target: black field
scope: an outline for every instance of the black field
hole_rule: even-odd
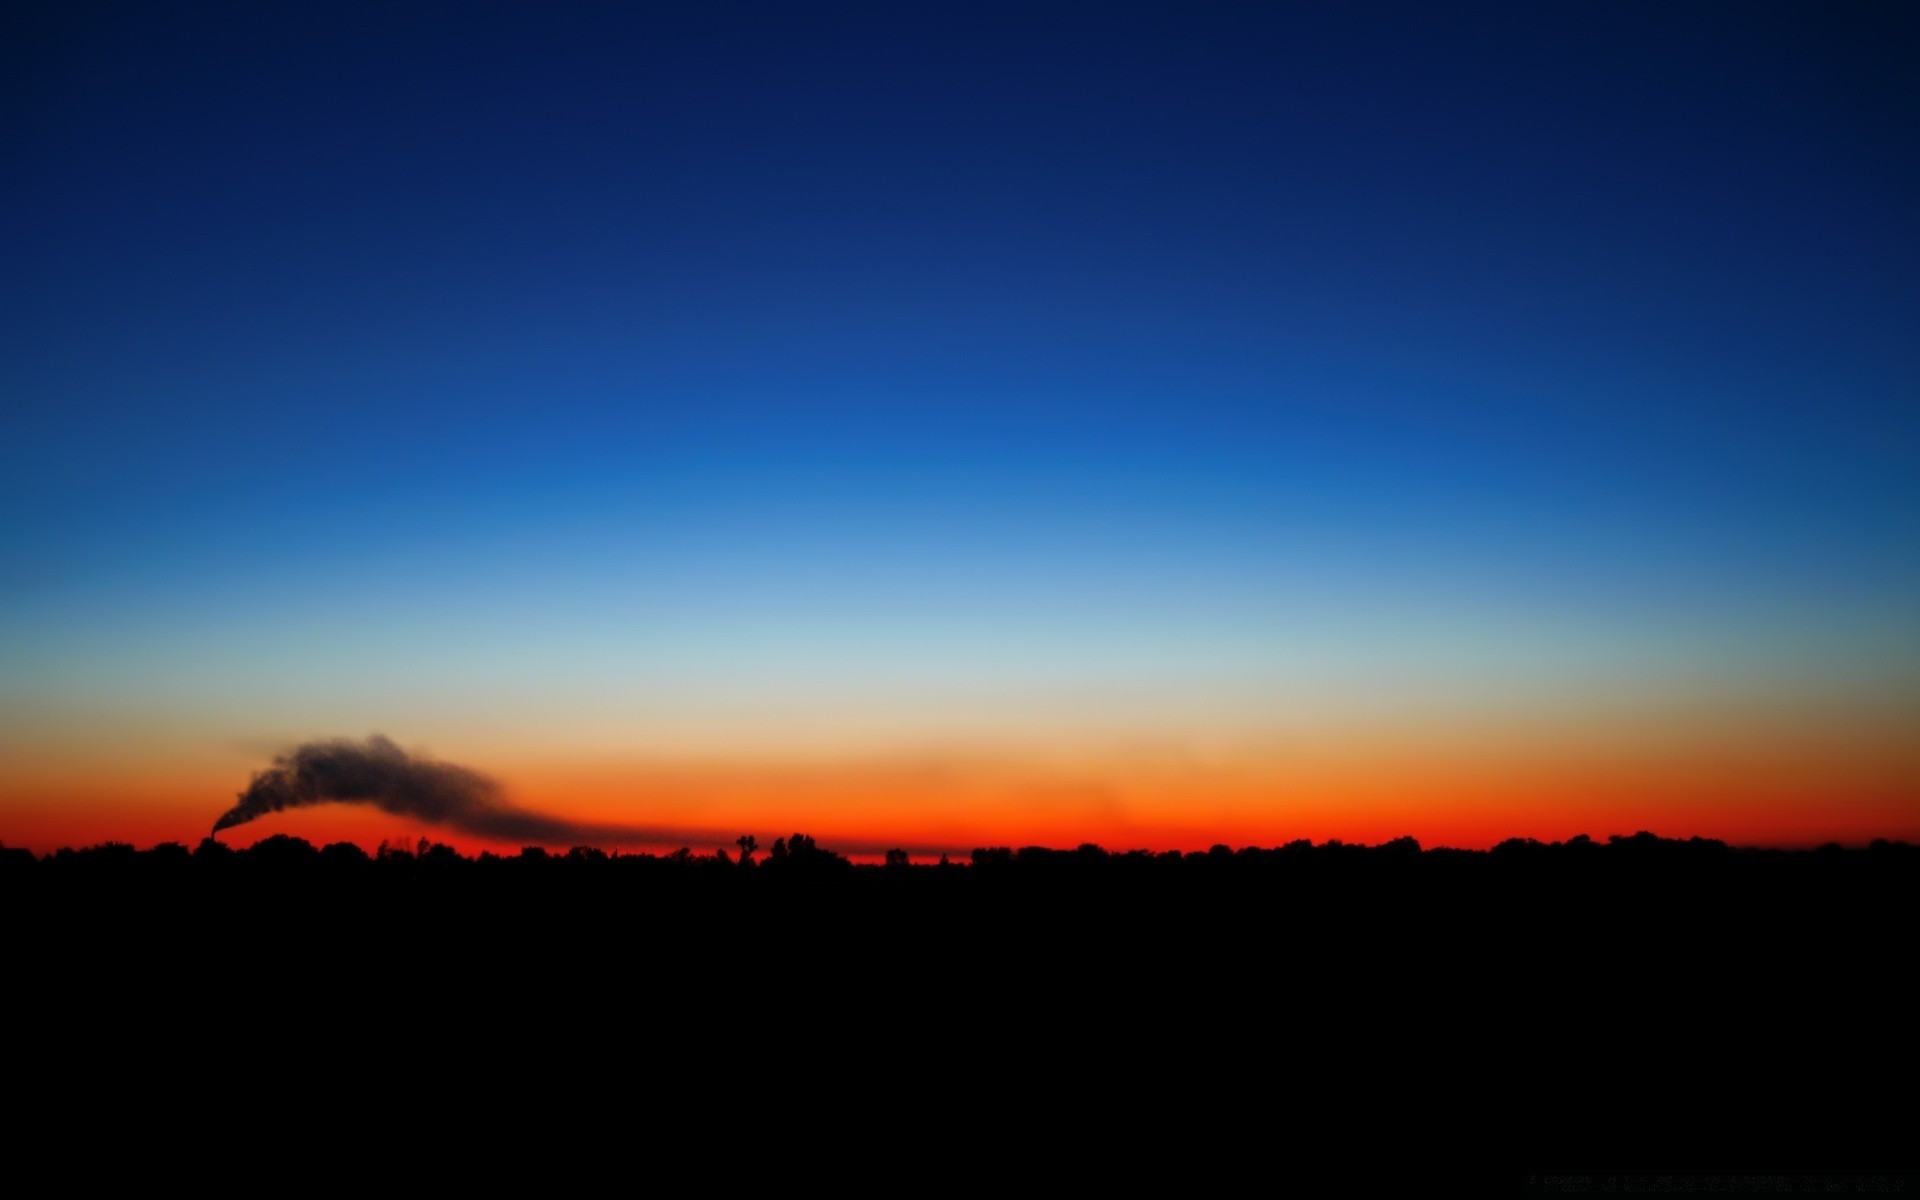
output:
[[[1172,1164],[1196,1183],[1334,1170],[1359,1188],[1385,1174],[1767,1171],[1892,1171],[1913,1149],[1915,1027],[1911,985],[1920,854],[1903,843],[1789,852],[1639,836],[1606,842],[1506,843],[1490,852],[1328,845],[1181,853],[980,849],[966,863],[857,866],[799,834],[748,866],[719,856],[612,856],[593,850],[464,858],[442,845],[377,855],[274,837],[251,849],[106,846],[39,857],[6,851],[0,877],[8,925],[16,1091],[120,1128],[210,1120],[221,1138],[309,1153],[355,1130],[439,1129],[470,1157],[621,1135],[664,1155],[743,1138],[791,1136],[857,1174],[894,1155],[930,1157],[943,1176],[1030,1157],[1106,1172]],[[217,1088],[211,1110],[183,1098],[188,1084]]]

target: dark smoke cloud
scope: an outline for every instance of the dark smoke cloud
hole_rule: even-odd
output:
[[[574,845],[665,843],[696,836],[702,841],[732,841],[718,832],[578,822],[522,809],[504,801],[498,782],[472,769],[409,754],[383,735],[375,734],[363,741],[336,739],[310,742],[276,758],[272,767],[256,773],[236,804],[215,822],[214,832],[240,825],[269,813],[332,802],[371,805],[389,813],[491,839]]]
[[[273,812],[327,803],[368,804],[387,812],[503,842],[567,846],[730,845],[742,831],[582,822],[523,809],[506,801],[496,780],[468,768],[409,754],[383,735],[375,734],[362,741],[335,739],[310,742],[275,758],[273,766],[255,774],[235,805],[214,822],[215,834]],[[830,847],[855,854],[877,854],[891,846],[862,842]],[[906,845],[909,852],[938,853],[952,848]]]

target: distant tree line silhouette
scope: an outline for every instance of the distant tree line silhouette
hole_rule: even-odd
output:
[[[664,854],[622,852],[581,845],[560,853],[532,845],[509,855],[485,850],[472,857],[422,836],[414,845],[384,840],[372,854],[350,841],[316,846],[301,837],[279,833],[240,849],[208,836],[191,850],[180,842],[162,843],[144,851],[115,840],[40,855],[0,843],[0,872],[10,876],[66,872],[133,873],[162,878],[167,872],[238,867],[279,870],[450,869],[515,872],[620,871],[639,873],[697,872],[709,878],[745,869],[804,876],[841,874],[895,878],[903,871],[918,874],[968,867],[977,877],[1194,878],[1213,873],[1380,871],[1393,869],[1456,872],[1481,869],[1648,870],[1698,871],[1730,866],[1785,869],[1791,865],[1912,866],[1915,849],[1906,842],[1877,839],[1864,848],[1848,850],[1835,842],[1808,850],[1733,847],[1715,838],[1668,839],[1643,831],[1597,841],[1584,834],[1554,843],[1513,837],[1487,850],[1425,849],[1411,836],[1369,846],[1335,839],[1317,844],[1301,838],[1276,847],[1214,845],[1203,851],[1110,850],[1090,842],[1066,850],[1037,845],[977,847],[962,861],[914,862],[904,849],[888,850],[881,864],[856,864],[802,832],[775,839],[764,859],[753,858],[760,845],[752,834],[737,838],[738,858],[719,848],[703,855],[686,846]]]
[[[1781,1147],[1815,1146],[1824,1165],[1882,1166],[1869,1151],[1910,1136],[1909,1107],[1878,1099],[1916,1078],[1908,970],[1920,893],[1920,854],[1904,841],[1789,851],[1641,834],[1545,843],[1514,838],[1487,850],[1425,849],[1412,839],[1175,851],[989,846],[930,863],[897,851],[860,865],[802,833],[721,850],[628,854],[586,847],[467,855],[426,839],[367,850],[278,834],[240,850],[220,842],[0,852],[5,977],[17,1046],[92,1055],[76,1087],[162,1085],[262,1058],[263,1070],[323,1073],[400,1038],[408,1061],[379,1068],[382,1085],[536,1097],[539,1107],[620,1086],[726,1123],[743,1103],[834,1119],[851,1080],[873,1128],[924,1129],[939,1116],[963,1137],[1012,1146],[1097,1124],[1100,1152],[1124,1162],[1133,1141],[1184,1128],[1195,1164],[1476,1160],[1573,1170],[1631,1146],[1641,1166],[1712,1161],[1770,1170]],[[126,1065],[140,1046],[194,1049],[145,1075]]]
[[[1920,855],[1905,842],[1781,852],[1645,834],[1545,843],[1514,838],[1484,852],[1425,849],[1409,836],[1369,848],[1336,841],[1186,852],[995,846],[929,863],[896,851],[863,865],[794,832],[765,847],[744,834],[726,851],[625,854],[589,848],[462,854],[428,839],[364,849],[275,834],[250,847],[104,844],[43,854],[0,848],[13,1075],[44,1046],[51,1064],[15,1092],[95,1104],[97,1092],[147,1089],[150,1111],[177,1104],[183,1079],[243,1079],[222,1121],[258,1124],[245,1097],[353,1068],[412,1112],[510,1091],[553,1115],[610,1085],[728,1130],[743,1105],[781,1122],[814,1115],[839,1130],[856,1113],[864,1139],[910,1139],[938,1131],[1007,1148],[1086,1136],[1087,1152],[1128,1163],[1136,1140],[1175,1145],[1192,1171],[1301,1169],[1330,1164],[1495,1164],[1502,1169],[1586,1169],[1593,1164],[1730,1164],[1772,1170],[1783,1148],[1811,1148],[1820,1164],[1873,1168],[1910,1134],[1908,1108],[1879,1098],[1915,1077],[1907,971],[1920,895]]]

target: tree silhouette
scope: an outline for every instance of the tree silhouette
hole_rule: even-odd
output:
[[[802,833],[794,833],[785,838],[776,839],[772,847],[767,867],[798,874],[838,870],[851,867],[850,861],[838,853],[819,847],[814,838]]]

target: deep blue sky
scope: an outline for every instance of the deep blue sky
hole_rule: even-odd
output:
[[[15,707],[281,698],[332,687],[341,705],[432,675],[543,697],[653,678],[752,691],[791,677],[1053,680],[1338,676],[1343,663],[1392,659],[1439,691],[1515,671],[1912,672],[1920,649],[1920,9],[1908,4],[1530,4],[450,6],[50,6],[12,9],[4,36],[0,247],[0,658]]]

